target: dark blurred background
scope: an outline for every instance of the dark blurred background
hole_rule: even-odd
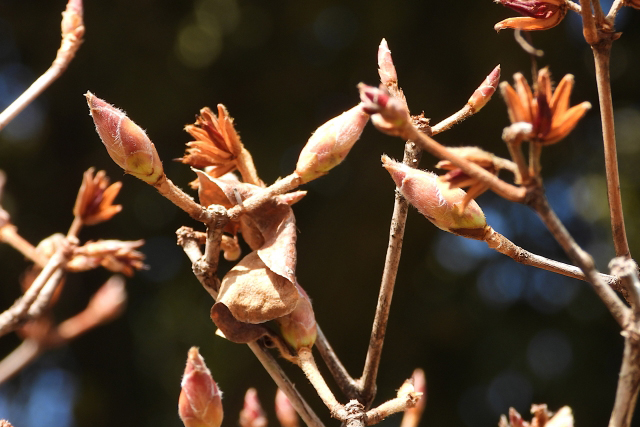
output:
[[[0,390],[0,414],[19,427],[181,426],[176,407],[188,347],[198,346],[225,395],[225,426],[235,426],[246,388],[256,387],[274,426],[275,386],[248,349],[216,337],[208,314],[212,301],[192,275],[188,260],[176,244],[174,231],[181,225],[199,226],[146,185],[122,172],[108,157],[94,130],[83,95],[88,89],[125,111],[150,134],[172,180],[183,187],[195,177],[188,167],[171,161],[181,156],[189,137],[182,129],[202,107],[226,104],[263,180],[270,182],[291,172],[303,143],[317,126],[358,102],[356,83],[377,84],[376,51],[381,38],[387,38],[412,112],[422,111],[436,123],[460,108],[492,68],[500,62],[504,80],[519,70],[529,75],[530,59],[515,43],[511,30],[495,34],[493,24],[516,13],[486,0],[430,1],[401,0],[301,1],[207,0],[163,2],[147,0],[87,0],[85,42],[66,73],[0,134],[0,167],[8,177],[3,203],[23,236],[34,243],[55,232],[66,232],[72,220],[72,208],[83,171],[93,165],[125,184],[117,201],[125,207],[110,223],[84,229],[80,238],[146,239],[145,252],[150,269],[128,281],[129,305],[122,318],[40,358]],[[445,234],[412,210],[409,219],[378,384],[378,403],[391,397],[416,366],[426,369],[429,402],[421,425],[493,426],[511,405],[526,415],[531,403],[548,403],[552,410],[570,404],[580,427],[604,426],[611,412],[622,348],[619,329],[587,284],[517,264],[480,243]],[[306,186],[310,194],[295,207],[299,232],[297,277],[313,299],[317,319],[351,374],[359,377],[366,352],[386,247],[394,186],[380,164],[380,154],[401,158],[404,143],[368,127],[346,161],[327,176]],[[581,245],[592,253],[603,270],[613,254],[607,209],[597,96],[590,50],[582,40],[579,20],[572,13],[556,29],[532,35],[535,46],[547,52],[540,65],[550,65],[556,81],[569,72],[577,77],[572,103],[589,100],[594,106],[569,138],[543,151],[544,178],[552,205]],[[0,0],[0,102],[4,108],[50,65],[58,47],[61,0]],[[617,26],[624,34],[614,47],[611,73],[616,112],[623,199],[632,254],[640,251],[638,232],[640,173],[640,11],[629,9],[619,15]],[[522,247],[550,258],[567,261],[557,245],[530,210],[486,193],[479,199],[490,224]],[[500,135],[508,120],[503,101],[497,96],[480,114],[437,138],[449,145],[477,145],[507,157]],[[62,320],[81,310],[109,273],[101,270],[70,276],[55,314]],[[0,248],[0,300],[3,310],[19,296],[19,278],[29,263],[4,244]],[[297,369],[283,360],[286,369],[328,426],[336,425]],[[6,355],[20,342],[14,334],[0,339],[0,354]],[[437,160],[425,154],[421,167],[432,168]],[[398,414],[382,424],[399,425]]]

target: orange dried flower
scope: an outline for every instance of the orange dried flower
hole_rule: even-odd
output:
[[[565,75],[553,92],[549,69],[545,67],[538,74],[537,83],[533,92],[522,74],[517,72],[514,76],[515,90],[507,81],[500,84],[501,93],[506,102],[511,123],[524,122],[532,125],[532,132],[526,137],[529,141],[543,145],[548,145],[558,142],[569,134],[574,128],[578,122],[591,107],[590,103],[585,101],[569,109],[569,100],[575,78],[570,74]]]
[[[122,186],[122,182],[117,182],[109,185],[109,179],[106,175],[105,171],[99,171],[94,175],[94,168],[90,168],[84,173],[82,182],[73,210],[74,216],[79,217],[84,225],[94,225],[109,220],[116,214],[122,210],[122,206],[112,204]]]
[[[207,107],[201,109],[194,124],[185,126],[185,130],[196,140],[187,143],[186,154],[178,160],[197,169],[203,169],[210,175],[217,178],[238,168],[245,181],[257,185],[262,185],[254,168],[250,153],[245,149],[233,125],[233,121],[224,105],[218,103],[218,117]]]
[[[522,17],[509,18],[499,22],[494,27],[495,31],[499,31],[506,28],[519,29],[527,31],[544,30],[551,28],[559,24],[567,13],[568,7],[565,0],[495,0],[495,2],[510,8],[526,16]]]

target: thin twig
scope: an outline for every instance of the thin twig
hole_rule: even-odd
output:
[[[21,253],[30,260],[40,267],[44,267],[48,261],[46,257],[39,253],[33,245],[18,234],[16,226],[12,224],[7,224],[0,228],[0,241],[8,244]]]
[[[243,201],[242,205],[237,205],[227,211],[230,220],[234,220],[238,218],[243,214],[252,212],[276,195],[282,194],[293,190],[302,184],[302,179],[294,173],[293,173],[279,180],[264,190],[255,194],[247,199]]]
[[[592,0],[595,21],[597,27],[601,27],[603,23],[604,25],[605,16],[600,3],[600,0]]]
[[[580,13],[581,13],[581,6],[574,1],[572,0],[566,0],[565,4],[567,5],[569,9],[575,12]]]
[[[592,7],[591,0],[580,0],[582,20],[583,20],[583,32],[585,39],[589,45],[593,45],[598,42],[598,36],[596,27],[595,20],[592,14]]]
[[[368,408],[375,396],[377,375],[386,331],[390,309],[402,248],[405,227],[409,204],[397,189],[395,195],[394,208],[391,221],[387,251],[373,326],[362,376],[358,381],[360,389],[361,401]],[[403,163],[414,168],[418,166],[420,155],[420,151],[413,142],[408,141],[405,146]]]
[[[0,384],[2,384],[10,379],[37,358],[42,352],[42,348],[38,341],[31,339],[25,339],[18,347],[0,361]]]
[[[626,234],[620,190],[620,181],[619,176],[612,100],[609,70],[610,63],[611,41],[604,41],[596,46],[592,46],[596,70],[596,77],[598,89],[604,147],[607,189],[614,246],[617,256],[631,257]]]
[[[609,423],[609,427],[629,427],[631,423],[640,386],[640,345],[636,331],[633,332],[629,331],[622,332],[625,337],[625,343],[622,364],[620,370],[613,411]],[[630,334],[636,334],[632,338]]]
[[[357,386],[357,382],[351,377],[331,346],[319,325],[316,325],[317,331],[316,347],[325,363],[343,394],[350,399],[354,399],[359,396],[359,390]]]
[[[205,207],[202,206],[194,201],[192,197],[187,194],[173,183],[170,179],[163,175],[154,186],[158,192],[188,214],[193,218],[199,221],[207,224],[211,222],[211,218]]]
[[[548,229],[572,261],[581,268],[588,280],[592,285],[595,291],[604,303],[620,326],[624,329],[628,321],[630,313],[629,309],[620,299],[612,289],[602,279],[595,267],[592,257],[581,248],[579,246],[571,236],[549,205],[547,199],[541,191],[534,199],[531,205],[541,218]]]
[[[535,48],[531,43],[522,36],[522,30],[518,28],[514,32],[514,37],[516,41],[525,52],[532,56],[540,58],[544,56],[544,51],[540,49]]]
[[[297,360],[298,364],[314,388],[321,399],[330,411],[332,417],[344,421],[346,418],[347,414],[343,405],[339,403],[326,383],[323,377],[317,367],[312,352],[310,348],[303,347],[298,352]]]
[[[606,20],[609,25],[612,26],[614,25],[615,18],[625,3],[625,0],[615,0],[612,5],[606,17]]]
[[[84,31],[84,27],[82,19],[82,5],[81,1],[75,0],[70,0],[63,15],[62,26],[62,40],[55,59],[49,69],[44,73],[26,90],[10,105],[0,114],[0,131],[34,100],[50,85],[63,74],[69,64],[74,57],[83,40]]]
[[[435,135],[450,129],[454,126],[460,123],[475,113],[474,109],[468,104],[465,104],[460,110],[448,117],[444,119],[432,127],[432,135]]]
[[[68,248],[62,246],[53,254],[38,276],[27,290],[22,297],[17,300],[9,309],[0,314],[0,336],[4,335],[9,332],[15,329],[21,322],[27,318],[27,313],[29,309],[39,295],[42,289],[55,272],[62,268],[68,257]]]
[[[403,396],[399,396],[384,403],[379,406],[368,411],[365,416],[366,424],[368,426],[376,424],[393,414],[404,411],[408,408],[415,406],[421,395],[421,393],[412,392]]]
[[[300,416],[308,427],[325,427],[322,422],[307,403],[284,372],[272,355],[257,342],[252,342],[247,344],[253,352],[279,388],[283,390]]]
[[[490,248],[509,257],[520,264],[536,267],[541,269],[584,281],[588,281],[586,277],[580,268],[560,262],[549,259],[532,253],[518,246],[504,236],[489,227],[485,235],[484,240]],[[600,279],[615,290],[621,292],[626,292],[619,277],[602,273],[598,273]]]
[[[57,269],[46,282],[33,304],[29,308],[28,313],[28,317],[35,318],[39,317],[48,306],[56,290],[62,281],[64,274],[64,269]]]

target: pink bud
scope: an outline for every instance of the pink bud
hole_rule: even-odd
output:
[[[448,184],[440,181],[436,175],[430,172],[414,169],[404,164],[395,161],[386,156],[382,156],[383,165],[387,170],[403,195],[423,215],[439,228],[445,231],[471,238],[481,239],[484,234],[486,222],[483,212],[477,203],[473,200],[468,204],[464,211],[461,210],[466,193],[458,188],[449,188]]]
[[[97,131],[111,158],[126,172],[152,185],[158,183],[164,176],[163,167],[154,145],[142,129],[126,116],[124,112],[87,92],[86,97]]]
[[[299,427],[299,418],[297,413],[287,396],[279,387],[276,394],[275,403],[275,407],[276,415],[282,427]]]
[[[407,124],[411,122],[411,117],[404,101],[390,95],[384,87],[380,88],[369,86],[361,82],[358,86],[361,100],[364,105],[364,109],[367,113],[372,114],[372,122],[378,130],[387,134],[394,136],[400,136]]]
[[[188,353],[187,363],[182,381],[182,388],[179,400],[179,415],[185,427],[220,427],[223,416],[223,410],[221,400],[222,394],[213,379],[210,372],[196,347],[192,347]]]
[[[500,65],[497,65],[485,79],[481,85],[477,88],[469,99],[467,103],[472,109],[474,113],[480,110],[491,98],[498,86],[500,78]]]
[[[318,128],[309,139],[302,151],[297,162],[295,173],[302,178],[303,182],[308,182],[325,174],[344,160],[352,147],[359,138],[369,118],[368,114],[364,112],[361,103],[338,116],[330,120]]]
[[[296,352],[302,347],[310,348],[313,346],[317,337],[317,328],[314,314],[310,299],[304,290],[297,284],[295,284],[300,296],[294,310],[290,313],[282,317],[275,319],[279,326],[281,335],[285,340]]]
[[[240,413],[239,423],[241,427],[267,427],[267,419],[262,408],[255,388],[251,388],[246,391],[244,402],[244,406]]]
[[[398,79],[397,74],[391,55],[391,53],[388,46],[387,41],[383,38],[379,46],[378,55],[377,59],[379,68],[378,70],[381,82],[383,84],[386,86],[393,85],[397,85]]]

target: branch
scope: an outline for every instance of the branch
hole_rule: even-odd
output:
[[[345,396],[346,396],[350,399],[354,399],[359,396],[359,390],[357,382],[351,377],[342,363],[335,353],[319,325],[316,325],[317,331],[316,347],[336,382]]]
[[[592,285],[595,291],[604,303],[620,326],[624,329],[626,327],[630,314],[629,308],[625,305],[611,288],[602,279],[594,264],[592,257],[582,249],[579,246],[571,236],[550,207],[544,194],[540,191],[532,202],[532,206],[541,218],[548,229],[569,257],[583,272],[588,280]]]
[[[581,12],[583,23],[583,34],[588,44],[593,45],[598,42],[598,36],[595,23],[595,20],[592,14],[592,4],[591,0],[580,0],[581,8]]]
[[[69,248],[63,244],[51,257],[38,276],[24,294],[24,295],[15,302],[12,307],[0,314],[0,337],[13,330],[23,321],[27,318],[29,309],[39,296],[43,288],[54,274],[61,269],[68,259],[70,252]]]
[[[361,402],[368,408],[375,396],[377,375],[387,326],[390,309],[402,248],[402,244],[409,204],[403,196],[396,189],[394,207],[391,221],[387,251],[378,300],[367,354],[362,376],[358,381],[360,390]],[[406,142],[403,163],[414,168],[418,166],[420,155],[420,151],[413,142]]]
[[[49,69],[44,73],[26,90],[10,105],[0,114],[0,131],[35,99],[64,72],[82,43],[82,39],[85,29],[82,17],[82,2],[79,0],[69,0],[65,12],[63,12],[62,27],[62,40],[55,59]]]
[[[36,340],[30,339],[25,339],[23,342],[0,362],[0,384],[2,384],[10,379],[39,356],[42,352],[42,347]]]
[[[323,402],[330,411],[332,417],[342,421],[346,421],[347,415],[344,406],[339,403],[324,380],[315,363],[311,349],[306,347],[303,347],[298,351],[297,362],[309,381],[312,385]]]
[[[609,70],[610,63],[611,41],[609,40],[592,47],[595,64],[603,135],[606,173],[607,189],[614,246],[617,256],[630,257],[630,253],[626,233],[621,198],[614,121]]]
[[[21,253],[27,258],[32,261],[41,268],[45,266],[48,260],[43,255],[39,253],[33,245],[18,234],[16,226],[12,224],[8,223],[0,228],[0,241],[8,244]]]
[[[536,267],[541,269],[584,281],[589,281],[580,268],[540,256],[532,253],[516,245],[507,238],[489,227],[484,237],[484,240],[490,248],[509,257],[520,264]],[[619,292],[627,293],[619,276],[598,273],[598,277],[609,286]]]

